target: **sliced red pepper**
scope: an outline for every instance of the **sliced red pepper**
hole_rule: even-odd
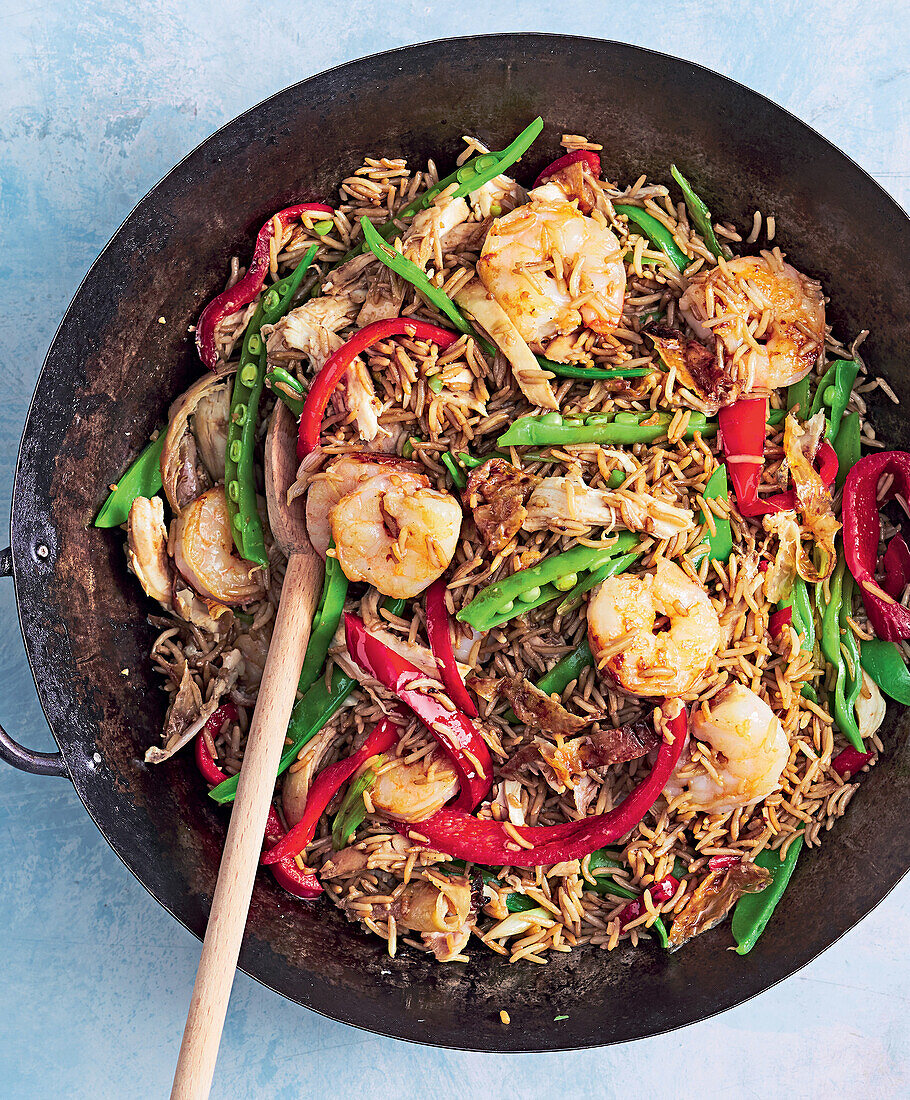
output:
[[[660,904],[669,900],[676,894],[680,885],[679,880],[674,875],[669,875],[648,887],[653,903]],[[624,929],[626,925],[642,916],[646,911],[644,900],[640,897],[628,903],[620,912],[619,916],[621,929]]]
[[[215,332],[218,324],[226,317],[236,312],[254,300],[262,290],[270,261],[270,242],[274,235],[275,219],[284,227],[304,213],[311,212],[334,216],[334,208],[320,203],[302,203],[281,210],[266,222],[258,233],[251,263],[244,277],[210,301],[200,316],[196,328],[196,347],[201,360],[210,369],[215,369],[218,357],[215,345]]]
[[[859,772],[874,756],[874,752],[861,752],[851,746],[845,749],[832,760],[832,766],[841,776],[846,778]]]
[[[464,713],[473,718],[478,717],[478,710],[458,670],[453,648],[451,629],[451,621],[445,599],[446,587],[445,580],[441,576],[427,590],[425,596],[427,634],[443,684],[452,700]]]
[[[910,550],[901,533],[897,533],[889,542],[882,560],[885,575],[882,586],[891,597],[899,600],[910,579]]]
[[[272,865],[284,860],[292,859],[312,841],[319,819],[334,796],[348,779],[370,758],[391,748],[399,740],[400,728],[389,716],[380,721],[367,738],[362,747],[350,756],[327,767],[320,772],[310,787],[303,815],[299,822],[271,848],[264,853],[261,859],[262,864]]]
[[[687,713],[680,703],[678,714],[668,722],[673,741],[662,741],[652,772],[612,811],[576,821],[541,827],[508,826],[494,820],[482,820],[453,808],[444,808],[424,821],[411,824],[395,823],[399,832],[430,849],[467,861],[489,866],[532,867],[579,859],[621,838],[639,823],[657,800],[681,756],[687,733]],[[516,834],[533,846],[526,848],[514,842]]]
[[[461,337],[429,322],[407,317],[399,317],[375,322],[362,328],[329,358],[311,383],[301,415],[297,447],[298,461],[302,459],[318,445],[323,416],[328,403],[341,378],[354,359],[373,344],[394,336],[406,335],[412,338],[432,341],[444,349]]]
[[[346,644],[350,655],[361,667],[401,700],[423,721],[447,756],[458,774],[460,790],[452,809],[470,811],[487,795],[492,784],[492,764],[488,748],[473,722],[460,711],[448,709],[439,698],[408,686],[413,682],[427,680],[426,673],[387,646],[369,633],[361,619],[351,613],[345,613]]]
[[[776,610],[769,615],[769,633],[772,637],[776,637],[782,630],[786,626],[792,624],[792,610],[789,606]]]
[[[292,895],[308,900],[319,897],[324,891],[316,875],[303,872],[293,859],[288,859],[272,866],[273,876],[280,886]],[[214,786],[228,778],[216,763],[201,732],[196,738],[195,755],[197,765],[206,782]],[[238,713],[233,703],[227,703],[217,709],[206,722],[204,728],[214,740],[226,720],[233,722],[238,721]],[[263,840],[268,845],[274,845],[284,836],[285,832],[274,806],[270,806]]]
[[[879,507],[899,492],[906,500],[910,495],[910,453],[901,451],[871,453],[858,461],[848,473],[844,485],[842,510],[844,551],[847,564],[861,591],[864,605],[871,625],[877,637],[890,642],[910,639],[910,609],[903,606],[876,583],[875,573],[881,530]],[[881,502],[878,498],[879,481],[888,474],[892,474],[892,482]]]
[[[538,187],[550,177],[575,163],[582,162],[588,166],[598,179],[601,174],[601,160],[596,152],[589,150],[575,150],[564,155],[547,166],[538,176],[534,182],[533,187]]]
[[[767,398],[743,398],[718,410],[719,436],[739,512],[745,517],[755,517],[798,508],[798,501],[794,490],[762,498],[758,494],[764,462],[764,450],[767,415]],[[830,443],[825,439],[819,447],[815,460],[819,474],[827,487],[834,483],[838,471],[837,455]]]
[[[728,869],[741,862],[741,857],[736,855],[721,855],[710,858],[708,862],[708,870],[714,872]]]

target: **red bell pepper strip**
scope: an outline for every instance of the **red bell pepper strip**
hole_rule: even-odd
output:
[[[784,627],[792,623],[792,609],[788,606],[774,611],[769,616],[769,633],[771,637],[776,637]]]
[[[453,648],[451,630],[451,622],[445,598],[446,584],[441,576],[427,590],[425,595],[426,617],[426,627],[431,649],[435,658],[442,682],[452,700],[460,710],[472,718],[478,717],[478,710],[458,670]]]
[[[452,805],[452,810],[471,811],[487,795],[492,784],[492,764],[488,748],[473,722],[459,710],[450,710],[435,696],[409,686],[413,682],[427,680],[426,673],[368,633],[362,620],[350,613],[345,613],[345,633],[348,652],[357,664],[392,692],[424,722],[450,760],[459,778],[460,789],[458,797]]]
[[[297,447],[298,461],[302,459],[318,445],[323,416],[329,400],[344,373],[355,358],[372,345],[393,336],[406,335],[414,338],[433,341],[443,350],[460,338],[460,334],[450,332],[434,324],[408,317],[398,317],[371,323],[360,330],[330,357],[311,383],[301,415]]]
[[[860,752],[852,746],[846,748],[832,760],[832,766],[841,776],[846,778],[859,772],[873,757],[874,752]]]
[[[222,319],[236,312],[254,300],[263,288],[270,261],[270,243],[273,236],[275,218],[284,227],[303,213],[310,212],[334,215],[333,207],[319,203],[301,203],[280,211],[267,222],[258,233],[251,263],[244,277],[210,301],[199,317],[196,328],[196,347],[201,360],[210,369],[215,369],[218,359],[215,344],[215,330]]]
[[[897,493],[910,498],[910,453],[902,451],[870,453],[854,465],[848,474],[844,485],[842,509],[844,554],[850,571],[860,588],[865,608],[874,633],[881,639],[891,641],[910,640],[910,610],[899,603],[875,582],[875,572],[881,529],[879,506]],[[878,500],[878,483],[888,473],[894,477],[883,501]]]
[[[564,155],[547,166],[538,176],[534,182],[533,187],[535,188],[541,185],[545,180],[573,164],[580,162],[586,163],[597,178],[601,176],[601,161],[596,152],[589,150],[575,150]]]
[[[621,838],[639,823],[657,800],[682,753],[687,733],[687,715],[684,707],[679,703],[679,713],[668,721],[673,740],[663,740],[651,772],[619,805],[609,812],[575,821],[541,827],[509,826],[514,832],[507,831],[504,823],[491,820],[482,820],[453,808],[444,808],[423,822],[395,824],[400,833],[430,849],[467,861],[489,866],[531,867],[578,859]],[[515,842],[514,833],[532,845],[526,849]]]
[[[308,794],[303,816],[297,824],[260,858],[263,864],[272,865],[293,857],[303,850],[313,839],[319,819],[334,796],[348,779],[370,758],[391,748],[399,740],[400,728],[390,717],[384,717],[369,735],[361,748],[346,758],[338,761],[322,770],[313,782]]]
[[[648,889],[654,904],[660,904],[671,899],[676,893],[680,885],[679,881],[673,875],[669,875],[654,883]],[[643,898],[639,897],[627,904],[620,912],[619,916],[621,929],[644,914],[646,910]]]
[[[796,493],[792,490],[760,499],[758,493],[764,461],[764,451],[768,401],[764,398],[743,398],[718,411],[719,435],[739,511],[743,516],[753,517],[798,508]],[[819,447],[816,457],[817,469],[825,485],[829,486],[835,481],[838,470],[837,455],[830,443],[825,439]]]
[[[708,862],[708,869],[713,872],[725,870],[741,862],[741,857],[736,855],[721,855],[710,858]]]
[[[272,865],[273,877],[287,892],[302,899],[311,900],[321,895],[324,891],[316,875],[303,872],[292,857]],[[202,732],[196,737],[195,754],[197,765],[207,783],[217,785],[228,778],[214,761]],[[226,719],[235,723],[239,717],[233,702],[220,707],[209,717],[204,728],[213,739],[220,731]],[[280,841],[285,832],[274,806],[270,806],[265,831],[264,842],[271,847]]]
[[[910,581],[910,548],[899,532],[889,542],[882,560],[885,574],[882,586],[891,597],[899,600],[905,588]]]

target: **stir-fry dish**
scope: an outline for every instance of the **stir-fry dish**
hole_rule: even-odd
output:
[[[772,216],[741,227],[717,221],[675,165],[662,181],[613,181],[601,145],[566,134],[561,156],[532,181],[518,163],[544,127],[539,118],[500,153],[470,137],[452,175],[378,155],[354,170],[332,203],[305,202],[277,212],[261,229],[247,268],[234,261],[226,289],[205,307],[194,329],[202,377],[173,403],[167,423],[116,485],[97,523],[126,529],[128,567],[160,607],[152,655],[170,699],[161,741],[145,754],[153,766],[188,748],[216,804],[232,802],[287,562],[270,533],[263,489],[263,440],[276,401],[297,417],[299,469],[288,500],[304,497],[308,534],[326,569],[264,839],[262,862],[296,898],[329,901],[397,951],[402,941],[449,963],[480,945],[510,959],[545,964],[550,953],[628,942],[674,949],[733,914],[729,943],[746,954],[762,933],[801,856],[822,842],[882,752],[883,693],[910,704],[910,550],[900,530],[910,494],[910,454],[883,451],[866,416],[866,394],[889,387],[869,373],[856,348],[833,337],[822,286],[777,247]]]

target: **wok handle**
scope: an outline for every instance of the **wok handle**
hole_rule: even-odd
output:
[[[59,751],[48,753],[30,750],[21,745],[15,740],[0,725],[0,759],[21,771],[33,774],[69,778],[69,774],[64,764],[62,755]],[[11,548],[0,550],[0,577],[13,576]]]

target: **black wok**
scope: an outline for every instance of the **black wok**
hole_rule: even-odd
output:
[[[603,140],[605,173],[612,179],[667,178],[670,161],[679,163],[713,210],[745,226],[756,207],[776,216],[778,238],[798,267],[822,280],[832,300],[829,316],[841,338],[872,328],[863,354],[901,396],[910,398],[905,362],[910,340],[910,220],[867,175],[816,133],[761,96],[692,64],[624,45],[581,38],[524,34],[434,42],[352,62],[287,89],[226,126],[186,158],[138,205],[96,262],[80,288],[51,346],[27,417],[14,485],[11,551],[0,557],[0,572],[13,576],[28,656],[60,754],[31,754],[3,733],[0,754],[17,767],[69,778],[110,845],[163,906],[198,936],[204,929],[226,825],[187,756],[157,768],[142,764],[143,749],[157,738],[165,703],[147,659],[150,608],[124,566],[121,533],[94,530],[91,521],[112,482],[200,369],[186,329],[221,285],[230,255],[248,255],[255,230],[276,209],[298,199],[327,197],[366,154],[404,155],[416,163],[431,155],[446,170],[463,133],[475,133],[499,149],[539,113],[547,128],[520,170],[527,179],[556,154],[561,132],[585,132]],[[732,954],[727,927],[702,936],[674,956],[653,948],[574,952],[542,966],[511,966],[480,949],[469,965],[437,966],[408,949],[393,961],[328,904],[299,904],[262,875],[254,894],[242,967],[274,990],[330,1017],[392,1036],[446,1046],[487,1050],[550,1050],[605,1044],[659,1033],[733,1006],[799,969],[870,911],[898,881],[910,862],[910,778],[906,715],[892,705],[885,739],[889,749],[820,851],[806,853],[769,928],[749,957]],[[886,401],[873,409],[880,436],[896,448],[910,445],[907,421]],[[512,1028],[499,1023],[503,1006],[511,1011]]]

